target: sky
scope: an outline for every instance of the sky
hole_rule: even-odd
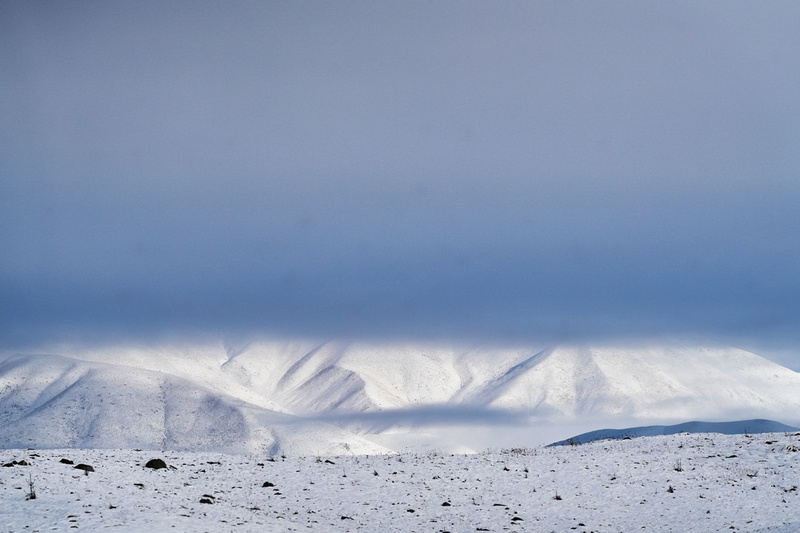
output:
[[[593,342],[606,340],[684,338],[729,343],[782,354],[783,362],[800,369],[800,4],[793,2],[407,2],[0,2],[0,343],[18,347],[62,339],[147,340],[180,335],[460,339],[481,342]]]

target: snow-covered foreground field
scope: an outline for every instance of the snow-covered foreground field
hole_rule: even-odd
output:
[[[532,531],[800,531],[800,434],[775,433],[754,435],[686,434],[600,442],[583,445],[496,451],[472,455],[453,455],[440,453],[328,457],[297,456],[281,457],[118,450],[1,450],[0,459],[4,464],[23,461],[29,464],[0,468],[0,532],[88,530],[143,531]],[[173,468],[155,470],[144,467],[148,460],[161,457]],[[91,465],[95,471],[88,474],[60,460]],[[32,479],[37,499],[27,500]]]

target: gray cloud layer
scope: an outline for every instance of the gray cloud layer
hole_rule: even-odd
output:
[[[6,342],[28,342],[45,336],[111,334],[138,336],[197,331],[318,335],[465,336],[504,339],[670,334],[800,341],[800,173],[800,7],[795,3],[680,2],[392,3],[215,3],[3,2],[0,12],[0,330]]]

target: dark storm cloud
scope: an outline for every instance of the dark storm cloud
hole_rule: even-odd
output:
[[[800,183],[800,9],[793,3],[396,3],[213,3],[5,2],[0,8],[0,330],[8,343],[67,335],[148,335],[197,331],[306,335],[455,336],[502,339],[678,335],[799,341]]]

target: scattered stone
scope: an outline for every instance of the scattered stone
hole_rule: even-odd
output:
[[[513,521],[523,521],[524,519],[518,516],[516,516],[511,519]],[[580,524],[578,525],[582,525],[584,524]]]
[[[275,487],[275,484],[268,481],[267,481],[263,483],[262,487]]]
[[[81,463],[82,464],[75,465],[74,467],[75,469],[79,469],[85,471],[88,476],[88,472],[95,472],[94,468],[90,465]]]
[[[64,458],[63,457],[60,461],[60,463],[70,465],[74,465],[74,462],[68,459]]]
[[[165,462],[161,459],[152,459],[146,463],[145,467],[153,469],[163,469],[167,468],[167,466]]]
[[[13,460],[12,462],[6,463],[2,465],[3,467],[24,466],[28,466],[29,464],[24,460],[19,461]]]
[[[206,498],[201,498],[199,501],[199,503],[204,504],[213,504],[213,503],[210,499]]]
[[[327,464],[335,464],[334,462],[328,459],[326,459],[325,462]]]
[[[446,501],[442,503],[441,506],[451,506],[451,503]]]

